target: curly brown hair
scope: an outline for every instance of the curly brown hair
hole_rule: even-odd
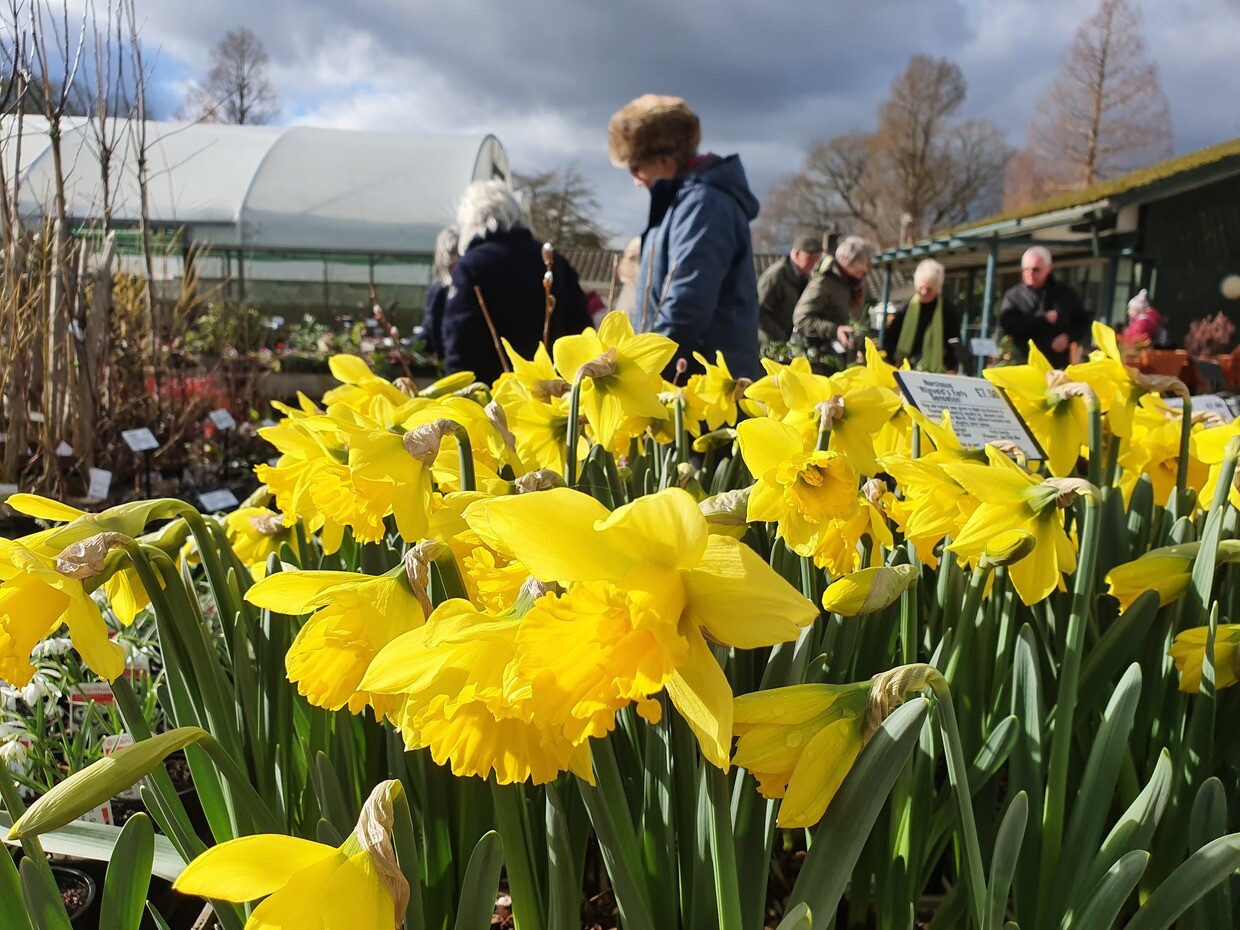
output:
[[[632,168],[658,158],[672,157],[680,168],[687,167],[697,153],[701,137],[700,121],[682,98],[652,94],[646,94],[628,103],[610,118],[609,125],[609,153],[612,163],[618,167]]]

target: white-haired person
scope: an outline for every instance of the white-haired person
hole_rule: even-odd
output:
[[[443,356],[443,316],[452,273],[459,256],[459,233],[455,226],[448,226],[437,235],[432,267],[431,279],[425,294],[422,328],[424,341],[428,352],[439,358]]]
[[[927,258],[920,263],[914,271],[914,294],[897,309],[887,325],[882,346],[891,364],[899,365],[906,361],[915,369],[936,372],[954,372],[960,368],[960,316],[942,294],[945,270],[939,262]]]
[[[1018,362],[1027,360],[1028,345],[1031,341],[1054,367],[1063,368],[1072,362],[1072,345],[1084,346],[1088,338],[1092,317],[1073,288],[1055,278],[1051,254],[1044,246],[1033,246],[1022,255],[1021,268],[1022,283],[1011,288],[1003,296],[999,314],[999,327],[1013,342]]]
[[[819,262],[796,305],[793,316],[793,336],[819,352],[829,353],[833,351],[832,344],[838,342],[848,356],[854,347],[854,332],[851,322],[864,314],[864,278],[870,267],[875,250],[873,245],[860,236],[847,236],[840,241],[831,260]]]
[[[635,183],[651,192],[648,220],[642,243],[632,319],[635,329],[660,333],[678,342],[678,355],[663,373],[669,379],[677,377],[677,365],[683,361],[688,373],[703,370],[694,357],[699,354],[711,363],[721,351],[734,377],[761,377],[758,341],[758,298],[749,222],[757,216],[758,202],[750,190],[739,157],[700,153],[701,127],[697,115],[678,97],[647,94],[626,104],[609,120],[609,156],[614,165],[628,169]]]
[[[520,205],[502,181],[476,181],[466,189],[456,213],[461,255],[452,273],[442,323],[443,360],[446,372],[472,371],[478,380],[492,383],[504,370],[494,337],[507,340],[516,352],[529,359],[542,341],[545,317],[544,264],[541,245],[533,236]],[[579,333],[591,325],[586,299],[575,271],[563,257],[556,252],[552,266],[555,307],[550,323],[550,338]],[[496,333],[493,338],[487,316]]]

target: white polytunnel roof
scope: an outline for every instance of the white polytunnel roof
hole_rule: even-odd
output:
[[[507,154],[494,135],[429,136],[305,127],[283,127],[147,122],[149,212],[152,222],[165,228],[184,226],[191,241],[233,248],[343,252],[432,253],[437,232],[453,221],[457,202],[470,181],[495,178],[509,179]],[[6,184],[18,176],[22,215],[36,222],[53,204],[55,174],[46,121],[34,116],[23,119],[19,161],[16,119],[10,116],[0,128]],[[76,223],[90,223],[103,213],[103,189],[96,126],[85,119],[62,124],[62,162],[65,167],[67,213]],[[118,120],[116,150],[109,175],[115,223],[136,223],[140,218],[134,126]]]

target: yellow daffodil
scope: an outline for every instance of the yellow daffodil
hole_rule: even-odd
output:
[[[362,358],[353,355],[339,354],[329,358],[329,365],[332,375],[343,384],[326,392],[323,398],[323,405],[342,404],[375,421],[388,422],[394,411],[404,406],[410,398],[389,381],[376,375]]]
[[[1226,448],[1230,440],[1240,434],[1240,418],[1230,424],[1197,430],[1190,436],[1190,456],[1208,469],[1207,477],[1200,487],[1198,496],[1200,504],[1204,507],[1210,506],[1216,489]],[[1240,507],[1240,490],[1233,481],[1227,498],[1233,507]]]
[[[1161,607],[1171,603],[1185,594],[1191,581],[1193,565],[1200,549],[1200,542],[1191,542],[1150,550],[1134,560],[1115,567],[1105,576],[1109,594],[1119,599],[1121,610],[1126,610],[1141,593],[1152,590],[1158,593]],[[1214,556],[1219,564],[1240,561],[1240,540],[1225,539],[1218,543]]]
[[[377,653],[398,636],[424,624],[423,600],[411,588],[403,565],[382,576],[326,571],[285,571],[263,578],[247,591],[246,600],[264,609],[293,616],[314,612],[298,633],[286,656],[287,675],[311,704],[334,711],[347,705],[354,714],[371,705],[379,718],[392,714],[401,702],[390,695],[373,694],[360,687],[364,674]]]
[[[745,649],[793,640],[817,611],[748,547],[729,537],[712,534],[692,495],[676,487],[642,498],[609,513],[594,497],[563,488],[489,501],[468,515],[470,524],[485,540],[497,539],[542,582],[567,584],[576,609],[601,611],[596,626],[596,645],[584,653],[566,648],[548,674],[570,678],[565,662],[599,661],[604,646],[613,661],[627,655],[650,660],[615,644],[638,629],[662,630],[650,641],[671,645],[675,669],[666,683],[667,694],[697,735],[706,759],[725,768],[731,731],[731,690],[706,640]],[[638,679],[638,669],[614,665],[608,669],[615,679]],[[596,586],[590,595],[574,596],[575,584],[609,581],[613,586]],[[579,637],[575,622],[559,626],[565,636]],[[629,621],[619,622],[623,608],[629,608]]]
[[[1074,473],[1082,447],[1088,444],[1088,419],[1084,386],[1070,381],[1064,373],[1055,369],[1037,348],[1030,345],[1028,364],[988,368],[983,373],[985,378],[1002,389],[1048,455],[1047,464],[1052,475],[1062,477]]]
[[[816,534],[833,520],[849,520],[859,512],[857,473],[843,454],[829,451],[806,452],[804,436],[793,427],[765,416],[744,421],[738,426],[737,435],[742,457],[756,480],[748,502],[748,520],[778,523],[778,533],[792,550],[806,556],[812,552]]]
[[[409,897],[409,885],[397,865],[391,837],[393,825],[392,796],[401,788],[392,780],[376,787],[365,804],[357,827],[339,848],[293,836],[266,834],[242,837],[214,846],[188,864],[172,886],[180,893],[239,903],[265,897],[246,922],[245,930],[386,930],[393,930],[403,923]]]
[[[609,448],[626,417],[665,418],[666,412],[658,397],[659,374],[676,352],[676,344],[667,337],[652,333],[635,334],[627,317],[621,312],[612,312],[604,319],[597,333],[591,328],[580,334],[562,337],[553,346],[555,368],[569,381],[582,380],[581,411],[588,421],[597,442]]]
[[[112,681],[125,669],[124,653],[120,646],[110,640],[107,628],[97,604],[84,589],[82,580],[61,572],[53,559],[36,554],[18,542],[7,542],[0,567],[0,679],[18,688],[29,684],[35,670],[29,658],[35,645],[53,633],[62,623],[67,626],[72,643],[86,665],[102,679]]]
[[[780,386],[780,377],[782,372],[789,369],[804,375],[813,374],[808,358],[799,356],[791,359],[787,366],[769,358],[759,359],[767,375],[747,387],[740,403],[741,408],[750,416],[769,416],[781,420],[789,413]]]
[[[902,407],[900,399],[893,391],[870,384],[861,383],[836,375],[830,379],[789,369],[781,373],[779,382],[784,401],[789,411],[783,421],[799,430],[808,448],[816,444],[819,431],[826,425],[830,432],[828,449],[845,455],[850,466],[860,474],[869,476],[876,473],[875,438]]]
[[[374,660],[362,684],[369,691],[401,697],[404,703],[398,721],[408,749],[428,748],[437,764],[450,765],[456,776],[494,777],[500,785],[528,781],[542,785],[568,770],[592,784],[593,777],[588,744],[569,741],[556,721],[546,722],[531,708],[529,699],[509,694],[515,674],[516,631],[521,620],[488,615],[462,600],[449,600],[437,607],[424,626],[392,641]]]
[[[1200,690],[1208,631],[1208,627],[1197,627],[1180,632],[1168,651],[1181,675],[1179,690],[1191,694]],[[1213,656],[1216,690],[1235,685],[1240,679],[1240,624],[1218,624],[1216,631]]]
[[[1166,506],[1176,486],[1183,421],[1180,411],[1172,409],[1157,396],[1151,394],[1142,398],[1140,404],[1133,412],[1132,440],[1122,445],[1117,461],[1122,470],[1120,485],[1127,499],[1141,475],[1148,475],[1153,486],[1154,500],[1161,506]],[[1213,492],[1213,484],[1208,481],[1208,470],[1205,464],[1190,454],[1186,485],[1195,489],[1209,485],[1209,493]]]
[[[267,563],[270,555],[278,555],[283,546],[288,545],[296,556],[298,552],[297,536],[282,515],[265,507],[243,507],[228,514],[224,519],[225,533],[237,556],[249,569],[253,578],[260,579],[265,576]]]
[[[1065,531],[1058,501],[1061,493],[1055,486],[1028,472],[988,445],[989,466],[969,464],[944,464],[941,468],[980,503],[949,547],[969,562],[979,557],[992,537],[1005,530],[1024,529],[1033,534],[1036,542],[1032,554],[1009,568],[1009,573],[1017,593],[1026,604],[1038,603],[1063,584],[1062,575],[1073,570],[1076,564],[1075,550]]]
[[[1114,329],[1096,320],[1092,325],[1093,341],[1098,347],[1086,362],[1070,365],[1065,372],[1070,381],[1084,382],[1093,389],[1104,411],[1115,436],[1127,441],[1132,435],[1133,413],[1150,388],[1137,370],[1125,364]]]
[[[864,746],[870,682],[843,685],[805,684],[759,691],[734,699],[734,729],[739,738],[732,762],[754,774],[763,797],[783,799],[776,824],[785,828],[814,826],[822,817],[842,782]]]
[[[748,379],[737,379],[732,376],[721,351],[717,351],[715,364],[711,364],[701,353],[694,352],[694,357],[705,368],[705,373],[692,381],[691,390],[700,399],[708,429],[713,430],[725,425],[735,425],[738,417],[737,401],[751,383]]]

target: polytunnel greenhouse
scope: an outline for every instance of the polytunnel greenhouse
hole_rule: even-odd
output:
[[[149,214],[156,240],[155,278],[162,289],[177,287],[191,260],[201,289],[260,306],[270,314],[348,316],[369,305],[370,286],[406,320],[418,317],[437,233],[453,219],[457,200],[470,181],[508,177],[507,154],[494,135],[430,136],[318,128],[146,122]],[[140,273],[138,153],[142,146],[138,124],[116,121],[106,130],[115,150],[104,185],[99,125],[87,119],[62,123],[62,156],[67,214],[78,236],[100,235],[105,211],[118,237],[123,268]],[[23,220],[36,225],[53,209],[56,171],[46,120],[26,116],[18,129],[16,118],[9,119],[1,140],[6,183],[17,183]]]

